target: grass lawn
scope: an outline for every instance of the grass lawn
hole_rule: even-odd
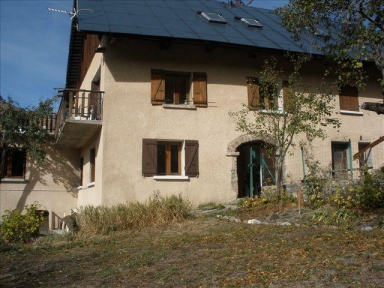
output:
[[[250,225],[223,221],[213,217],[200,217],[182,223],[153,228],[148,228],[138,232],[122,232],[88,238],[70,238],[47,237],[29,245],[2,245],[0,257],[0,287],[202,287],[384,287],[384,231],[377,229],[370,231],[350,230],[338,228],[299,226]]]

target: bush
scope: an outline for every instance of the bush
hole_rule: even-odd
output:
[[[362,178],[360,185],[357,186],[356,190],[356,194],[360,208],[366,210],[374,209],[379,208],[384,208],[384,165],[381,169],[374,171],[370,174],[368,171],[364,171],[364,175]]]
[[[180,222],[187,218],[191,213],[191,203],[180,196],[161,197],[158,192],[145,203],[137,203],[122,204],[110,207],[100,206],[89,206],[81,207],[75,215],[75,221],[80,233],[84,235],[89,235],[108,234],[113,231],[134,230],[145,228],[145,227],[174,222]]]
[[[23,243],[29,242],[38,235],[39,228],[45,222],[44,212],[41,205],[37,203],[29,205],[25,205],[25,214],[23,214],[18,210],[16,209],[12,211],[8,210],[5,211],[6,214],[2,216],[3,222],[1,229],[1,233],[4,239],[9,242],[16,243],[25,242]]]

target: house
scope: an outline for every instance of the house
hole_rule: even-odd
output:
[[[264,141],[236,131],[234,121],[227,113],[241,109],[243,103],[249,104],[262,100],[249,94],[249,81],[258,77],[264,60],[273,55],[283,64],[283,54],[287,51],[298,53],[312,53],[318,55],[305,72],[307,82],[315,85],[321,76],[318,72],[324,63],[321,55],[311,47],[309,40],[299,43],[292,40],[289,33],[279,25],[278,17],[268,10],[252,7],[232,8],[213,0],[181,0],[99,1],[75,0],[76,13],[71,30],[66,87],[59,92],[63,99],[56,120],[56,150],[63,151],[62,159],[67,159],[70,173],[71,189],[76,188],[74,200],[70,192],[64,195],[69,199],[54,199],[52,212],[58,203],[68,211],[72,208],[85,205],[111,205],[135,201],[145,201],[157,190],[163,195],[181,194],[196,204],[210,202],[225,203],[249,195],[249,165],[251,149],[258,155],[253,159],[256,169],[252,180],[256,190],[273,182],[273,161],[264,157]],[[384,118],[376,113],[359,109],[362,102],[382,102],[380,85],[372,80],[362,92],[348,85],[341,92],[335,91],[336,108],[333,116],[341,120],[342,126],[339,130],[328,129],[328,139],[311,142],[313,156],[335,173],[347,171],[356,177],[361,164],[377,168],[384,164],[384,142],[368,148],[356,162],[351,157],[384,134]],[[285,165],[286,184],[300,182],[306,174],[301,151],[297,147],[293,156],[287,157]],[[1,195],[5,202],[13,202],[2,187]],[[374,76],[378,71],[371,65],[369,69]]]

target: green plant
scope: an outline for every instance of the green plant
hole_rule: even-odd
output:
[[[12,211],[8,210],[5,211],[6,214],[2,216],[3,222],[1,229],[1,233],[6,241],[16,243],[23,242],[25,243],[31,241],[34,237],[38,235],[39,228],[43,223],[45,221],[44,212],[45,211],[41,210],[42,206],[36,202],[33,204],[24,206],[25,212],[23,215],[19,210],[16,209]]]
[[[331,225],[344,226],[349,226],[352,221],[357,218],[357,214],[354,210],[343,208],[337,208],[327,205],[318,208],[312,211],[312,221],[317,224]]]
[[[361,180],[360,185],[357,186],[356,190],[356,194],[358,199],[358,203],[361,209],[367,210],[371,209],[384,208],[384,166],[379,169],[369,174],[368,170],[363,171],[363,176]]]

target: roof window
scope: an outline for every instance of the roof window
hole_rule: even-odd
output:
[[[217,13],[203,12],[196,12],[201,15],[209,21],[209,22],[218,23],[226,24],[227,23],[226,19],[221,16],[221,15]]]
[[[258,20],[250,18],[246,18],[240,17],[235,16],[234,19],[239,20],[240,20],[245,23],[250,27],[253,27],[262,28],[263,26]]]

